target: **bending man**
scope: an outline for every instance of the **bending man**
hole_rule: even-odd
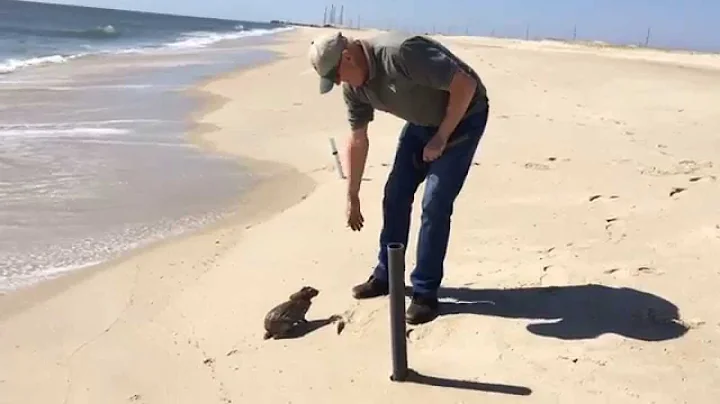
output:
[[[356,40],[337,32],[316,38],[310,46],[309,55],[311,63],[320,77],[320,92],[325,94],[341,83],[348,114],[351,133],[347,148],[349,171],[347,195],[347,224],[354,231],[362,230],[364,219],[361,213],[359,191],[368,151],[368,125],[373,120],[375,109],[387,112],[407,121],[400,134],[394,162],[385,186],[383,204],[383,220],[377,264],[368,280],[354,287],[353,296],[358,299],[388,295],[388,268],[387,245],[396,241],[407,245],[412,204],[417,187],[426,179],[417,249],[417,264],[411,274],[413,296],[406,317],[409,324],[420,324],[436,318],[438,307],[437,292],[442,281],[454,202],[462,188],[488,119],[488,100],[485,87],[474,70],[437,41],[421,36],[408,36],[396,33],[383,34],[370,39]]]

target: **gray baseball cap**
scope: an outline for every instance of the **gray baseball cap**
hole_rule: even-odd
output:
[[[330,91],[334,87],[337,77],[337,72],[343,51],[347,43],[347,38],[343,37],[341,32],[337,32],[332,34],[324,35],[315,38],[312,42],[308,53],[311,64],[320,77],[320,93],[324,94]]]

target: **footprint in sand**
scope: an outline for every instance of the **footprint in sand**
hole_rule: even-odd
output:
[[[672,197],[675,195],[680,193],[686,191],[686,188],[679,187],[675,187],[670,191],[669,196]]]
[[[624,226],[620,226],[619,218],[615,217],[612,217],[605,220],[606,223],[605,228],[608,237],[608,241],[618,243],[627,237],[626,233],[622,230]]]
[[[406,331],[406,338],[409,343],[424,344],[435,346],[441,341],[445,341],[455,333],[454,321],[446,321],[443,327],[433,327],[430,323],[423,326],[416,326],[412,328],[408,328]]]
[[[604,196],[600,194],[597,194],[590,196],[588,200],[590,201],[588,202],[593,202],[603,197]],[[612,199],[617,199],[620,197],[617,195],[611,195],[607,198]]]
[[[664,150],[667,149],[667,146],[663,144],[660,144],[656,145],[657,149],[658,149],[657,152],[665,156],[671,157],[671,153],[670,153]]]
[[[664,273],[652,267],[646,266],[641,266],[636,268],[626,270],[625,272],[629,273],[633,276],[648,275],[652,274],[657,275],[661,275]],[[611,275],[624,270],[621,268],[616,267],[614,268],[608,269],[602,272],[605,274]]]
[[[713,163],[709,161],[699,163],[693,160],[681,160],[672,167],[668,169],[662,169],[654,166],[650,167],[643,167],[639,168],[641,174],[653,176],[662,176],[685,175],[693,174],[704,169],[709,169],[713,167]]]
[[[701,181],[712,182],[716,181],[716,177],[713,175],[709,175],[707,176],[703,176],[693,177],[688,180],[691,182],[699,182]]]
[[[705,176],[697,176],[689,178],[689,182],[693,183],[704,182],[712,182],[716,181],[716,177],[712,175]],[[674,187],[669,193],[669,197],[672,197],[687,190],[687,188],[681,187]]]
[[[685,328],[695,330],[700,328],[706,324],[706,322],[702,320],[694,319],[696,320],[685,320],[681,319],[676,321],[678,321],[678,323],[682,324]]]
[[[647,266],[641,266],[637,268],[636,268],[632,276],[647,275],[645,274],[650,275],[650,274],[655,275],[660,275],[664,272],[658,270],[655,268]]]
[[[707,161],[699,163],[693,160],[687,159],[689,160],[682,160],[677,164],[681,167],[686,171],[691,172],[695,172],[702,169],[707,168],[712,168],[714,164],[710,161]]]
[[[545,171],[550,170],[550,166],[545,164],[535,163],[529,162],[524,165],[525,169],[530,169],[540,171]]]

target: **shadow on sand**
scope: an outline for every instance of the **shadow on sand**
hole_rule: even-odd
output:
[[[526,326],[530,332],[539,336],[570,340],[591,339],[607,333],[612,333],[636,340],[647,341],[662,341],[681,337],[689,330],[680,320],[679,310],[674,304],[656,295],[630,288],[617,288],[593,284],[575,286],[497,289],[441,288],[439,295],[441,306],[439,315],[467,314],[486,315],[508,318],[542,320]],[[514,395],[529,396],[533,391],[527,387],[447,379],[422,375],[410,369],[406,382],[442,387]],[[411,288],[407,287],[406,294],[411,295]]]
[[[649,341],[661,341],[682,337],[689,329],[681,323],[678,308],[670,302],[656,295],[629,288],[617,288],[593,284],[575,286],[498,289],[441,288],[439,292],[441,305],[440,316],[464,313],[512,318],[519,318],[545,321],[528,325],[527,329],[532,333],[541,336],[568,340],[591,339],[607,333],[612,333],[636,340]]]
[[[297,325],[290,331],[284,336],[275,338],[279,340],[283,339],[295,339],[300,338],[317,330],[321,328],[331,324],[337,321],[337,316],[332,316],[324,319],[315,320],[311,320],[306,323]]]
[[[460,389],[502,394],[526,396],[531,394],[532,390],[526,387],[509,385],[488,383],[468,381],[456,380],[437,377],[423,375],[409,368],[407,378],[404,383],[415,383],[430,386]]]

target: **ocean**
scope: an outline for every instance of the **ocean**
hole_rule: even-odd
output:
[[[192,126],[189,116],[201,103],[187,91],[200,81],[245,66],[273,61],[276,55],[257,46],[272,40],[272,35],[292,28],[275,24],[200,18],[0,0],[0,293],[50,279],[68,271],[102,263],[140,246],[203,227],[233,212],[240,194],[260,178],[229,157],[205,152],[187,139]]]

